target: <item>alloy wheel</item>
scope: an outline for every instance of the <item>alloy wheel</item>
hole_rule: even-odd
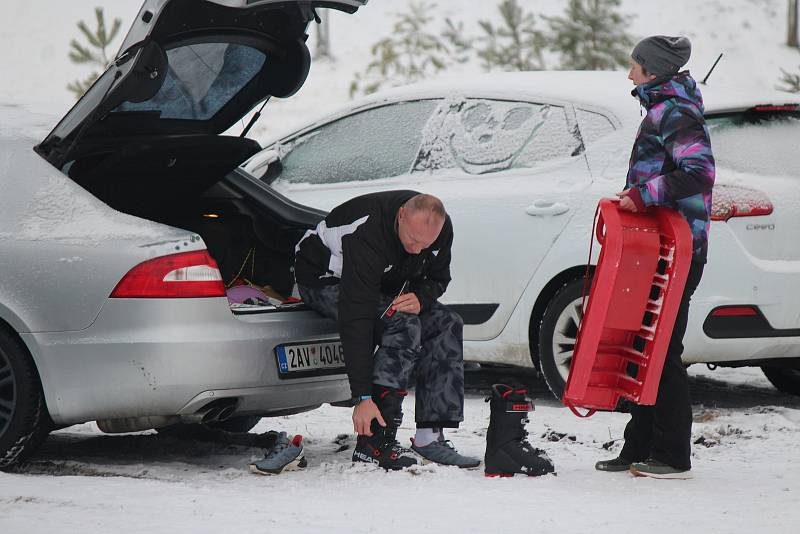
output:
[[[561,377],[566,384],[568,378],[575,347],[579,325],[582,318],[582,299],[578,298],[573,301],[563,309],[557,320],[553,334],[552,347],[552,351],[555,365]]]

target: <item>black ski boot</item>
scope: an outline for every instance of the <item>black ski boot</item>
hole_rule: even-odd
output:
[[[554,472],[554,466],[545,452],[531,446],[527,439],[525,425],[528,421],[527,413],[534,409],[525,389],[515,389],[505,384],[495,384],[492,388],[492,395],[485,400],[490,403],[490,421],[487,433],[487,444],[484,462],[486,477],[510,477],[517,473],[532,476],[539,476]]]
[[[402,402],[407,393],[406,391],[391,389],[379,386],[375,386],[373,390],[373,400],[378,407],[387,426],[383,428],[376,420],[372,420],[371,429],[373,436],[359,435],[352,458],[353,462],[363,462],[374,463],[387,470],[398,470],[418,464],[417,460],[414,454],[408,449],[402,447],[396,439],[396,432],[402,421]]]

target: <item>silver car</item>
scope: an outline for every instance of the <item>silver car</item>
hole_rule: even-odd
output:
[[[221,135],[266,98],[291,96],[304,84],[310,65],[305,33],[319,6],[354,13],[366,0],[285,1],[279,0],[147,0],[142,7],[114,63],[42,142],[25,137],[25,124],[9,125],[7,107],[0,130],[0,334],[0,468],[6,468],[28,457],[51,428],[95,420],[103,431],[121,432],[189,424],[215,424],[230,430],[249,430],[261,416],[293,413],[350,398],[335,324],[291,301],[293,246],[306,229],[315,225],[325,214],[290,202],[237,168],[261,148],[253,139]],[[241,282],[258,286],[268,298],[229,302],[230,287]]]

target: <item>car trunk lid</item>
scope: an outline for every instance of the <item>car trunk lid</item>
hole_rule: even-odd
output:
[[[297,91],[304,83],[311,62],[305,42],[307,24],[316,18],[315,8],[333,8],[353,13],[368,0],[146,0],[143,5],[114,62],[36,149],[45,158],[60,169],[93,142],[145,136],[220,134],[236,123],[256,105],[271,96],[286,97]]]

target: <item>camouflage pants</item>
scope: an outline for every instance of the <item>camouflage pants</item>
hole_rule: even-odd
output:
[[[418,315],[399,313],[380,319],[383,328],[378,347],[374,354],[372,378],[374,384],[400,390],[407,389],[413,376],[416,380],[415,392],[416,402],[415,412],[417,427],[456,427],[463,419],[464,391],[463,362],[463,322],[460,316],[437,301],[430,309]],[[304,302],[324,316],[338,321],[339,285],[331,285],[317,288],[299,286],[300,294]],[[394,298],[383,295],[375,312],[376,322]]]

